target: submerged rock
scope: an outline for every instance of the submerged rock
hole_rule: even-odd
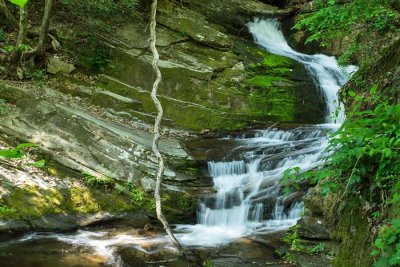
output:
[[[128,267],[139,266],[145,266],[151,264],[164,264],[178,259],[180,253],[175,249],[173,247],[165,248],[164,245],[160,248],[155,245],[150,245],[150,247],[144,244],[146,250],[133,246],[127,245],[118,247],[114,253],[114,257],[116,258],[119,265],[118,266]]]

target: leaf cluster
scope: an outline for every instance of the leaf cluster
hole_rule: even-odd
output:
[[[83,180],[85,183],[86,184],[93,187],[102,187],[106,188],[115,186],[114,185],[114,182],[112,178],[108,177],[109,176],[102,175],[98,177],[93,175],[88,172],[85,171],[81,173],[81,176]]]
[[[6,149],[0,150],[0,158],[17,159],[22,159],[25,155],[25,149],[28,148],[34,148],[38,147],[36,144],[32,143],[22,143],[17,146],[17,147],[10,149]],[[28,166],[33,166],[39,168],[43,168],[45,165],[45,159],[42,159],[35,162],[25,164]],[[1,106],[0,108],[0,113],[1,111]]]
[[[144,191],[139,188],[131,183],[118,181],[106,175],[96,176],[84,171],[80,174],[83,180],[86,185],[96,188],[103,188],[106,190],[116,190],[118,193],[126,195],[136,204],[141,205],[144,203],[146,195]]]
[[[399,19],[399,15],[391,6],[391,0],[376,0],[372,1],[368,0],[356,0],[344,2],[333,0],[318,0],[316,3],[318,11],[309,14],[303,17],[294,27],[297,30],[303,29],[310,33],[309,37],[306,40],[306,44],[316,40],[323,47],[328,45],[331,40],[345,33],[350,33],[355,27],[357,25],[363,24],[378,30],[382,32],[388,30],[395,29]]]
[[[400,203],[400,123],[400,104],[391,104],[376,94],[377,87],[373,85],[368,94],[361,96],[353,91],[348,91],[344,97],[344,101],[352,101],[352,110],[347,112],[347,118],[338,131],[332,134],[329,147],[330,155],[325,159],[326,163],[323,169],[301,173],[299,168],[293,168],[286,171],[284,179],[293,181],[306,180],[318,185],[324,194],[334,193],[345,203],[347,199],[358,197],[371,204],[370,215],[375,220],[384,219],[384,215],[390,207],[398,207]],[[375,244],[374,256],[379,256],[375,266],[397,266],[400,262],[400,221],[395,219],[384,223]],[[382,210],[377,211],[378,207]]]
[[[0,150],[0,157],[7,158],[22,159],[25,155],[24,149],[26,148],[30,148],[37,147],[37,145],[33,143],[21,143],[23,144],[19,144],[17,147],[10,149]]]
[[[400,219],[394,219],[390,222],[390,226],[385,226],[381,228],[378,238],[375,240],[374,245],[375,249],[372,251],[371,255],[376,256],[380,256],[380,257],[375,264],[376,267],[396,266],[400,266]]]

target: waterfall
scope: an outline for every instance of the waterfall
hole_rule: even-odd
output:
[[[320,54],[314,55],[307,55],[294,51],[287,43],[280,29],[280,23],[276,20],[263,20],[257,19],[247,24],[250,31],[253,35],[256,43],[269,52],[293,59],[304,65],[323,96],[327,107],[324,124],[287,130],[270,129],[256,132],[253,136],[235,139],[240,147],[241,153],[235,160],[223,162],[208,162],[209,173],[213,178],[214,186],[217,192],[212,198],[205,199],[200,203],[198,213],[198,223],[194,225],[177,225],[178,238],[184,245],[193,246],[217,246],[247,235],[272,232],[286,229],[294,225],[301,216],[304,204],[300,201],[295,202],[289,207],[285,206],[284,196],[280,196],[279,188],[279,182],[285,170],[294,167],[300,167],[302,171],[312,169],[322,165],[328,144],[327,133],[337,128],[344,119],[344,111],[339,105],[337,95],[338,91],[347,80],[345,70],[339,67],[335,58]],[[339,107],[339,115],[335,120],[332,116]],[[356,68],[348,68],[349,73]]]
[[[256,43],[271,53],[287,57],[295,60],[303,64],[310,74],[314,82],[324,97],[327,107],[327,113],[325,117],[325,123],[335,123],[340,124],[344,118],[344,111],[343,106],[339,102],[337,98],[337,94],[342,85],[347,81],[349,75],[351,75],[356,69],[353,65],[346,68],[340,68],[335,58],[320,54],[312,55],[307,55],[294,51],[287,43],[280,28],[280,23],[274,19],[262,20],[256,19],[252,22],[248,23],[249,30],[253,35]],[[336,119],[332,118],[338,108],[339,108],[339,113]]]

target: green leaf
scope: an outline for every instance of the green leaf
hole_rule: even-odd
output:
[[[34,143],[23,143],[19,144],[16,148],[18,150],[20,150],[24,148],[31,147],[38,147],[38,145]]]
[[[19,158],[19,159],[23,157],[24,156],[24,152],[21,150],[15,149],[11,149],[9,150],[0,150],[0,157],[9,158]]]
[[[352,97],[355,97],[356,95],[357,94],[353,91],[348,91],[348,95]]]
[[[29,0],[9,0],[10,2],[20,7],[21,8],[22,8],[27,4]]]
[[[375,256],[380,254],[381,253],[377,250],[373,250],[371,253],[372,256]]]
[[[374,246],[375,244],[375,247],[382,249],[383,247],[383,242],[382,238],[377,238],[375,241]]]
[[[376,93],[377,89],[377,85],[373,85],[370,90],[370,94],[373,95]]]
[[[42,160],[36,161],[34,164],[35,167],[41,168],[45,166],[45,161],[43,158]]]
[[[23,150],[24,148],[33,147],[37,147],[37,145],[33,143],[24,143],[20,144],[15,148],[14,149],[0,150],[0,157],[9,158],[15,158],[22,159],[25,154]]]

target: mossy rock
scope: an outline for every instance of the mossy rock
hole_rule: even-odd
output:
[[[325,109],[325,105],[320,97],[314,97],[319,94],[317,89],[303,65],[289,58],[272,54],[262,49],[248,45],[249,46],[238,46],[237,49],[243,54],[245,59],[244,63],[248,73],[244,82],[247,86],[241,90],[249,91],[250,113],[261,117],[267,117],[271,120],[283,122],[292,122],[315,123],[321,122]]]
[[[107,193],[102,190],[90,188],[81,184],[75,184],[69,188],[51,188],[45,189],[34,186],[15,188],[12,192],[3,202],[9,207],[15,209],[14,217],[21,219],[32,218],[37,218],[49,214],[83,214],[94,213],[102,211],[107,212],[121,212],[138,210],[138,205],[133,204],[130,199],[115,192],[111,192]]]
[[[368,220],[362,209],[362,205],[358,199],[347,199],[343,207],[338,208],[331,204],[326,214],[327,222],[331,225],[329,225],[331,232],[333,232],[332,236],[336,241],[340,241],[340,245],[336,256],[333,261],[333,266],[341,267],[344,266],[373,266],[374,259],[371,255],[371,247],[373,235],[371,233]],[[332,203],[336,203],[337,199],[331,199]]]

